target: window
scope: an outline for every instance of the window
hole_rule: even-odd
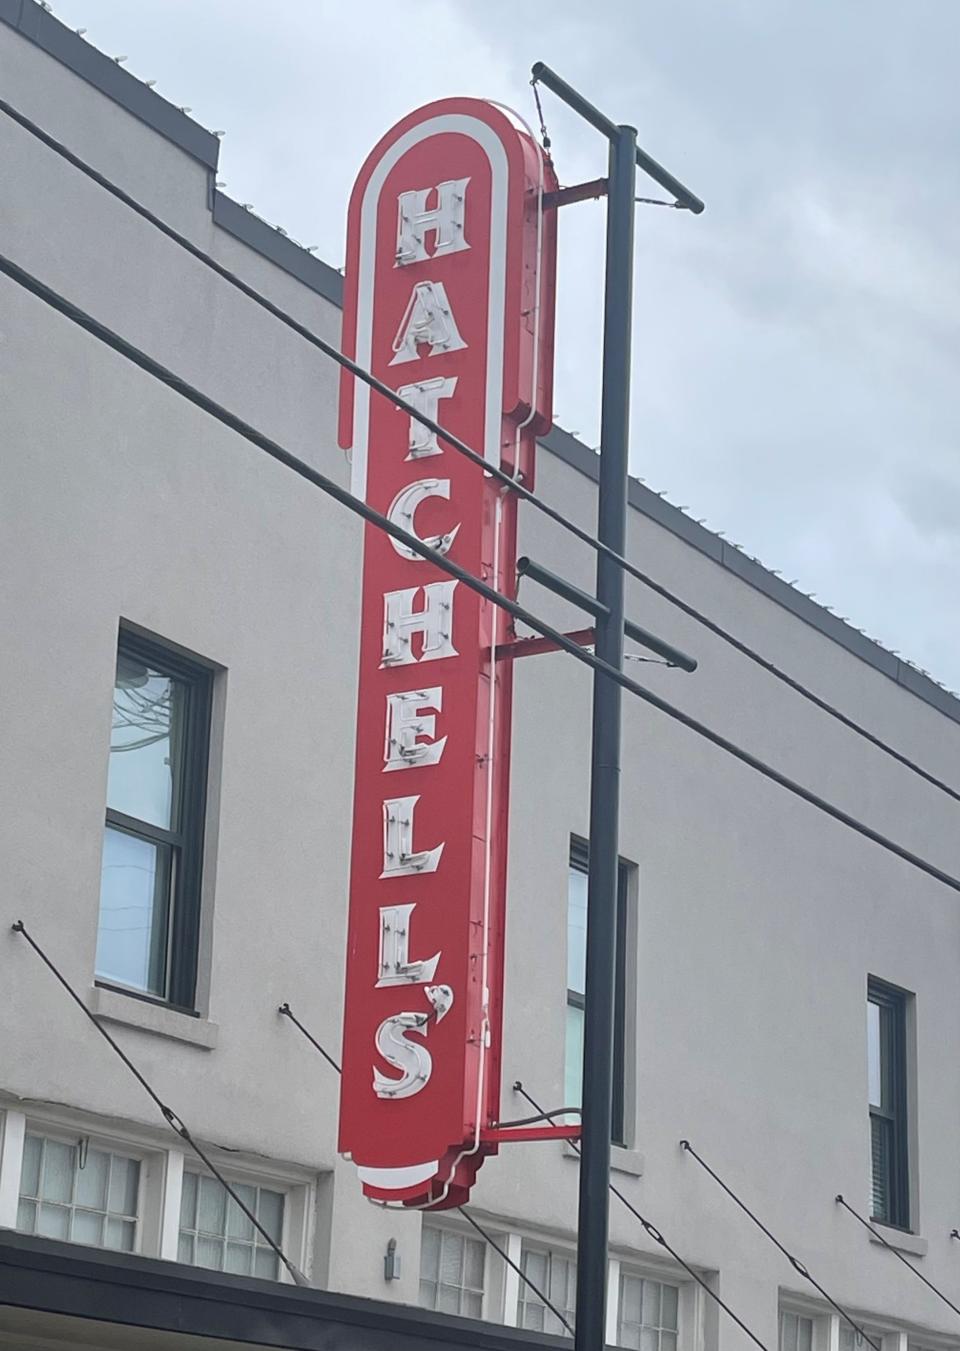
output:
[[[906,994],[871,978],[868,983],[867,1024],[868,1085],[871,1144],[871,1216],[875,1220],[905,1229],[909,1227],[908,1151],[907,1126],[906,1057]]]
[[[788,1312],[780,1312],[779,1351],[812,1351],[813,1345],[814,1323],[813,1318]]]
[[[97,979],[191,1009],[195,995],[201,863],[210,717],[211,672],[123,630],[120,636],[115,677],[96,965]]]
[[[420,1305],[429,1309],[476,1318],[482,1318],[485,1269],[485,1245],[483,1241],[424,1223],[421,1236]]]
[[[582,1077],[587,907],[587,877],[588,859],[586,843],[575,839],[571,844],[568,881],[567,960],[567,1002],[566,1013],[564,1106],[580,1106],[582,1097]],[[629,866],[621,860],[619,867],[614,1047],[614,1066],[611,1138],[615,1144],[626,1144],[625,1096],[624,1091],[626,1001],[626,962]]]
[[[871,1344],[882,1349],[884,1333],[876,1328],[864,1328],[864,1336],[857,1332],[843,1319],[838,1318],[839,1328],[838,1351],[873,1351]],[[919,1351],[911,1344],[910,1351]]]
[[[17,1226],[23,1232],[123,1251],[135,1250],[139,1209],[140,1161],[90,1146],[86,1140],[71,1144],[29,1133],[25,1136],[21,1174]]]
[[[675,1285],[622,1272],[620,1279],[618,1315],[618,1345],[640,1351],[676,1351],[678,1334],[679,1288]]]
[[[576,1303],[576,1265],[574,1259],[550,1250],[538,1248],[524,1241],[521,1250],[521,1270],[566,1318],[574,1326]],[[518,1299],[518,1325],[523,1328],[550,1333],[570,1336],[568,1330],[526,1283],[520,1282]]]
[[[278,1257],[217,1179],[184,1171],[181,1198],[178,1261],[218,1271],[275,1279],[279,1277]],[[283,1193],[263,1187],[231,1181],[231,1185],[270,1236],[282,1247],[285,1198]]]

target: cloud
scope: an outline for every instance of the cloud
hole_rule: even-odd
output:
[[[244,0],[55,0],[56,12],[106,51],[130,53],[129,69],[158,78],[158,89],[210,126],[227,128],[221,167],[229,191],[340,265],[345,204],[356,168],[383,130],[410,108],[445,94],[464,91],[503,100],[533,119],[529,64],[544,58],[616,119],[636,122],[646,148],[708,201],[705,216],[638,208],[633,469],[646,479],[941,678],[960,687],[960,657],[948,621],[960,592],[960,414],[955,389],[960,353],[960,271],[955,242],[960,186],[955,169],[960,118],[954,90],[960,10],[939,0],[808,0],[599,0],[517,5],[515,0],[421,0],[405,8],[375,0],[356,6],[301,0],[270,7]],[[564,210],[562,228],[557,395],[559,419],[591,444],[598,442],[603,208],[586,204]],[[545,93],[544,106],[561,178],[569,183],[604,172],[601,138]]]

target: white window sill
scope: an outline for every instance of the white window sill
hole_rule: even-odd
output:
[[[645,1160],[643,1154],[635,1150],[625,1148],[620,1146],[611,1145],[611,1171],[637,1177],[643,1176]],[[571,1159],[576,1159],[580,1157],[568,1141],[563,1146],[564,1156]]]
[[[95,986],[87,994],[86,1004],[91,1013],[98,1019],[131,1027],[160,1036],[190,1044],[202,1049],[211,1050],[217,1046],[219,1025],[203,1018],[196,1018],[173,1009],[128,995],[116,990]]]
[[[889,1246],[900,1252],[919,1257],[926,1256],[928,1249],[928,1241],[923,1237],[884,1225],[877,1221],[871,1221],[872,1225],[883,1238]],[[871,1232],[869,1242],[882,1246],[881,1239]]]

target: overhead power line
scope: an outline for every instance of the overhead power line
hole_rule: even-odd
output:
[[[378,528],[485,599],[511,615],[590,668],[610,677],[633,692],[647,698],[647,692],[624,674],[527,610],[389,519],[349,491],[219,404],[9,259],[0,254],[0,271],[73,323],[284,466],[323,491],[354,514]]]
[[[397,525],[369,505],[234,414],[107,327],[8,258],[0,255],[0,272],[129,361],[284,466],[312,484],[354,513],[383,531],[491,603],[506,611],[586,666],[602,674],[779,786],[959,894],[960,880],[921,857],[795,781],[586,650],[518,604]]]
[[[796,1272],[811,1284],[833,1309],[837,1312],[862,1340],[866,1341],[874,1351],[881,1351],[880,1347],[837,1301],[828,1292],[814,1277],[803,1263],[795,1257],[751,1209],[696,1151],[688,1140],[680,1140],[680,1148],[690,1154],[721,1188],[752,1221],[787,1259]]]
[[[204,265],[342,368],[436,435],[453,449],[595,550],[599,550],[624,563],[615,553],[552,507],[512,475],[490,462],[460,438],[408,401],[329,342],[303,324],[206,252],[46,132],[5,100],[0,99],[0,110],[53,151]]]
[[[447,445],[477,465],[589,547],[618,563],[626,572],[825,713],[955,801],[960,801],[960,792],[835,707],[616,552],[577,525],[499,467],[488,463],[480,454],[432,418],[412,406],[389,387],[254,288],[65,146],[8,102],[0,98],[0,110],[31,135],[288,328],[444,441]]]
[[[610,1181],[608,1185],[610,1192],[635,1216],[649,1236],[667,1252],[707,1294],[746,1334],[763,1351],[767,1351],[766,1346],[759,1338],[696,1270],[682,1258],[668,1242],[658,1228],[645,1218],[627,1197]],[[526,1090],[521,1081],[516,1081],[512,1087],[537,1111],[542,1111],[539,1104]],[[567,1142],[579,1157],[581,1151],[579,1146],[572,1140]],[[552,1119],[562,1113],[542,1113],[548,1119]]]
[[[960,1316],[960,1308],[949,1299],[940,1289],[921,1272],[892,1244],[885,1237],[881,1232],[847,1202],[842,1194],[838,1194],[835,1199],[837,1203],[847,1210],[883,1247],[887,1249],[940,1299]]]
[[[297,1285],[307,1287],[311,1284],[303,1273],[290,1261],[281,1248],[194,1138],[181,1117],[162,1100],[142,1073],[116,1041],[91,1012],[60,970],[26,928],[22,920],[17,920],[11,927],[14,932],[20,934],[47,967],[87,1019],[108,1044],[152,1100],[170,1127],[196,1155],[231,1198],[283,1264]]]
[[[564,1315],[539,1288],[523,1269],[508,1254],[462,1205],[456,1208],[462,1216],[500,1256],[503,1260],[554,1315],[573,1336],[574,1330]],[[341,1067],[319,1041],[293,1013],[287,1001],[279,1007],[278,1012],[289,1019],[338,1074],[342,1074]]]
[[[904,754],[820,696],[706,615],[673,593],[652,577],[628,563],[627,570],[630,575],[779,681],[889,757],[955,801],[960,802],[960,792]]]

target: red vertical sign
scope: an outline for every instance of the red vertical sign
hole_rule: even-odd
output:
[[[485,1151],[479,1133],[498,1118],[512,662],[495,662],[495,646],[510,639],[504,613],[371,525],[364,536],[357,740],[339,1147],[355,1161],[365,1194],[377,1200],[438,1209],[465,1201]],[[535,439],[550,423],[556,213],[543,211],[543,193],[557,187],[550,164],[520,120],[495,104],[455,98],[421,108],[394,127],[368,157],[355,184],[349,208],[343,350],[409,401],[471,445],[491,463],[532,482]],[[353,492],[420,539],[508,595],[515,591],[516,496],[360,382],[346,375],[341,386],[340,440],[352,455]]]

